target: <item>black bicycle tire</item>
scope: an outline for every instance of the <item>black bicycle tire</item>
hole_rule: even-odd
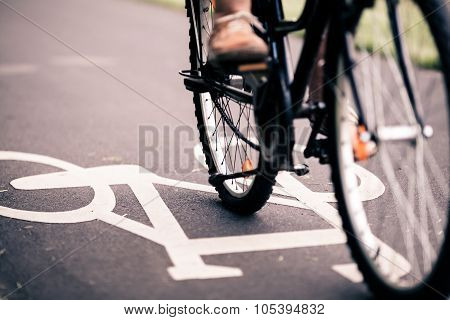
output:
[[[360,240],[355,237],[356,232],[350,218],[344,195],[345,191],[342,184],[338,155],[339,142],[338,127],[340,122],[338,118],[339,113],[338,108],[340,107],[337,102],[335,92],[330,112],[330,130],[332,134],[330,138],[333,139],[330,145],[330,155],[332,171],[332,178],[338,203],[339,212],[343,222],[343,227],[347,235],[347,243],[351,251],[352,256],[364,278],[365,282],[376,298],[403,299],[445,299],[449,297],[450,291],[450,278],[447,271],[450,270],[450,221],[447,222],[446,234],[439,254],[434,267],[428,276],[422,283],[415,287],[410,289],[400,290],[389,285],[387,282],[380,278],[379,274],[373,269],[372,265],[361,246]],[[446,83],[447,89],[447,105],[450,109],[450,98],[448,91],[450,80],[449,58],[450,54],[449,39],[450,39],[449,16],[447,10],[435,10],[446,6],[443,0],[419,0],[414,2],[416,2],[423,12],[433,13],[427,17],[428,22],[437,47],[441,57],[441,62]],[[338,87],[337,82],[334,86]]]

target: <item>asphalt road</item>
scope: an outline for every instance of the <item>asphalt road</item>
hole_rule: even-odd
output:
[[[33,1],[6,1],[16,12],[0,1],[0,150],[47,156],[43,164],[13,160],[26,159],[24,154],[0,153],[0,157],[10,157],[9,161],[0,161],[0,205],[21,210],[51,212],[74,210],[88,205],[97,193],[88,183],[69,188],[58,184],[47,190],[18,190],[9,183],[15,179],[59,171],[54,165],[57,159],[85,168],[115,165],[107,170],[102,181],[110,180],[115,198],[112,208],[105,210],[139,223],[121,227],[107,218],[61,223],[42,221],[31,215],[18,213],[12,218],[0,213],[0,295],[7,298],[50,299],[299,299],[363,299],[372,297],[350,266],[346,277],[335,271],[335,266],[352,264],[348,248],[331,234],[323,237],[324,243],[299,247],[288,243],[289,235],[308,230],[330,230],[330,226],[313,211],[293,206],[270,203],[255,216],[245,218],[236,216],[222,207],[216,194],[207,190],[207,174],[194,153],[198,143],[191,94],[185,90],[177,72],[188,67],[188,22],[183,13],[136,1],[121,0]],[[160,177],[193,183],[187,186],[179,182],[158,183],[141,186],[133,174],[121,173],[124,164],[143,166]],[[316,192],[332,192],[328,168],[322,168],[301,179],[305,186]],[[186,239],[200,239],[198,247],[209,254],[188,256],[191,249],[165,239],[176,235]],[[233,268],[228,277],[202,271],[206,264]],[[162,199],[154,202],[149,210],[159,211],[156,215],[145,211],[142,205],[145,199],[159,193]],[[178,264],[181,276],[167,269]],[[28,156],[27,160],[39,162],[37,156]],[[264,237],[269,234],[287,238],[283,239]],[[160,230],[153,241],[150,232]],[[183,259],[197,261],[191,267]],[[130,186],[132,179],[138,186]]]

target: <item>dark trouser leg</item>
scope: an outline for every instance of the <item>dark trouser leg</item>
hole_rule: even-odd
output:
[[[311,102],[323,102],[323,89],[322,89],[324,81],[324,59],[325,55],[327,34],[325,34],[322,40],[322,44],[321,44],[315,66],[313,70],[309,86],[309,95],[308,100]]]

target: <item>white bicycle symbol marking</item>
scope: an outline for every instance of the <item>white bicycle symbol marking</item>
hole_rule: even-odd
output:
[[[238,268],[213,265],[207,265],[201,256],[246,252],[344,244],[346,240],[345,234],[338,228],[341,224],[337,211],[329,202],[336,201],[333,193],[313,192],[287,172],[280,172],[276,181],[283,187],[274,189],[274,193],[292,197],[291,199],[273,196],[269,199],[269,203],[313,210],[319,216],[332,224],[334,228],[313,230],[234,236],[189,239],[155,188],[155,184],[211,193],[215,193],[214,187],[161,177],[136,165],[115,165],[84,168],[68,162],[42,155],[16,152],[0,151],[0,160],[9,160],[22,161],[53,166],[64,171],[20,178],[10,182],[13,187],[20,190],[36,190],[60,188],[91,187],[95,194],[89,205],[75,210],[58,212],[44,212],[21,210],[0,206],[0,216],[33,222],[50,223],[78,223],[99,220],[129,232],[165,247],[173,265],[167,269],[173,280],[208,279],[243,276],[243,271]],[[112,212],[116,204],[116,198],[111,185],[129,185],[154,227],[149,226]],[[382,195],[385,189],[381,181],[370,172],[358,166],[356,170],[361,182],[359,187],[365,201],[374,199]],[[354,264],[334,265],[332,269],[354,282],[362,280]],[[195,152],[198,160],[202,161],[196,146]]]

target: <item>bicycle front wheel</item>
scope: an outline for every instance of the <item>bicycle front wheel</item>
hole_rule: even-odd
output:
[[[435,0],[401,1],[377,0],[372,8],[364,10],[356,29],[346,33],[347,45],[353,44],[351,74],[342,61],[340,70],[345,75],[338,78],[335,89],[335,106],[331,116],[333,146],[332,155],[333,177],[343,223],[353,255],[366,281],[374,293],[381,298],[447,298],[449,294],[449,256],[450,252],[449,205],[449,96],[449,5],[447,1]],[[358,114],[358,103],[366,118],[367,131],[374,134],[377,152],[371,159],[356,163],[354,154],[357,119],[351,115]],[[369,196],[360,194],[358,187],[360,183],[355,173],[358,166],[362,166],[376,175],[384,187],[373,194],[382,195],[363,202]]]

